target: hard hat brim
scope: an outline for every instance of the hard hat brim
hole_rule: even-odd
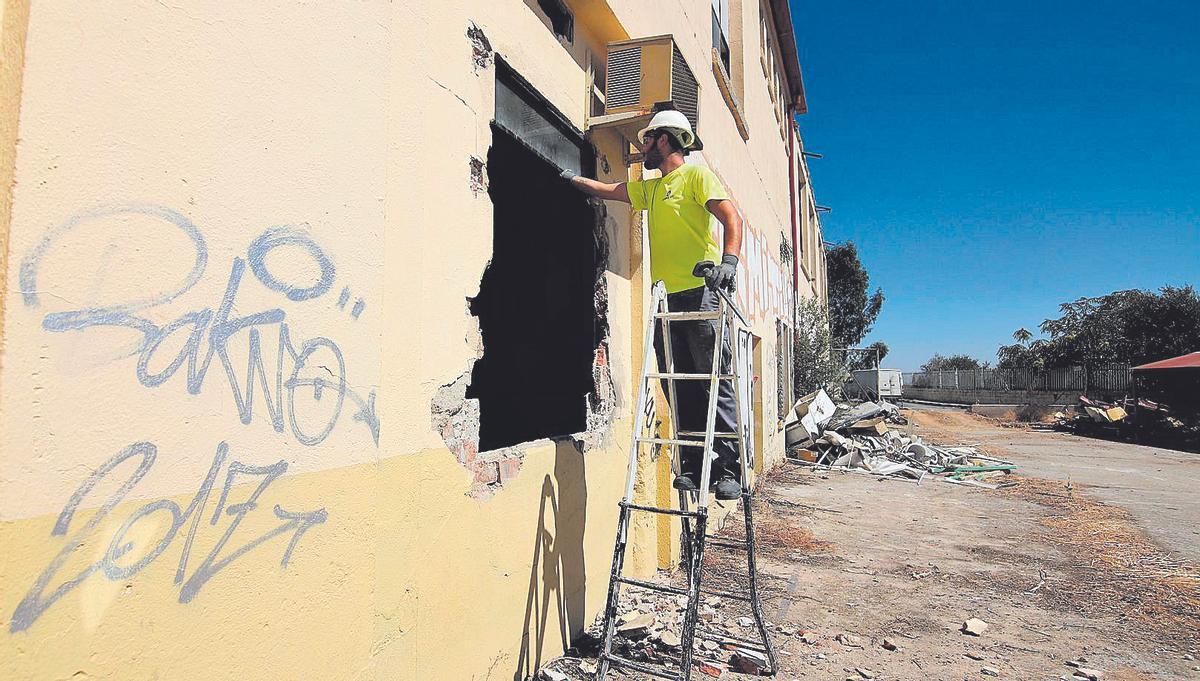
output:
[[[656,126],[650,125],[640,130],[636,136],[636,141],[640,143],[648,132],[656,130],[677,131],[691,138],[686,144],[677,135],[676,139],[680,142],[684,149],[689,150],[698,148],[696,144],[698,140],[693,132],[688,130],[672,126],[666,126],[660,125]]]

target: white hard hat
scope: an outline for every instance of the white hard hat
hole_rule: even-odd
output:
[[[677,110],[664,110],[656,113],[647,126],[637,133],[637,140],[640,142],[648,132],[661,129],[671,133],[685,150],[692,147],[695,141],[695,136],[690,122],[684,114]]]

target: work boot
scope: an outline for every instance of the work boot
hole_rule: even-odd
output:
[[[724,477],[715,484],[715,497],[719,500],[725,501],[738,499],[742,493],[742,487],[740,483],[732,477]]]
[[[690,473],[682,473],[675,477],[672,485],[674,489],[681,491],[694,491],[698,489],[698,484],[694,475]]]

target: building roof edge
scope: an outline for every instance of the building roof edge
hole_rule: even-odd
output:
[[[766,0],[771,8],[778,37],[778,42],[791,92],[791,96],[796,113],[802,114],[807,112],[807,106],[802,73],[798,56],[798,49],[788,0]]]

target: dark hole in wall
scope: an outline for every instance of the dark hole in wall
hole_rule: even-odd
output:
[[[573,41],[573,16],[561,0],[538,0],[538,7],[546,14],[555,35],[569,42]]]
[[[493,125],[493,143],[488,155],[488,192],[494,208],[493,257],[482,278],[479,295],[471,301],[470,311],[479,319],[485,355],[475,363],[467,397],[480,400],[480,450],[491,450],[541,438],[563,436],[586,430],[587,395],[594,390],[592,368],[596,343],[596,247],[593,231],[595,213],[582,193],[572,189],[558,178],[558,171],[504,130]]]

